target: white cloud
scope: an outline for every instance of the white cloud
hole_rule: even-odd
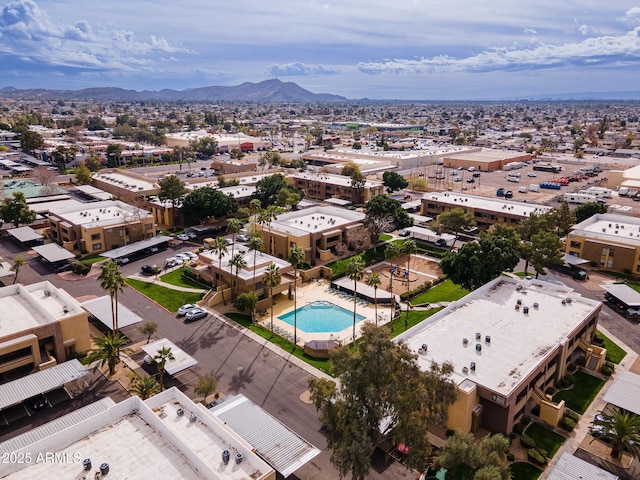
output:
[[[533,28],[525,28],[523,31],[523,33],[530,34],[537,34],[537,31]]]
[[[589,33],[589,28],[587,25],[583,24],[578,27],[578,31],[584,36],[588,35]]]
[[[267,75],[278,77],[289,76],[327,75],[337,74],[338,71],[330,67],[319,65],[309,65],[299,62],[292,62],[294,63],[272,65],[267,68]]]

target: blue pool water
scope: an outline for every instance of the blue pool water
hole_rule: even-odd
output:
[[[322,333],[339,332],[353,325],[353,311],[348,310],[326,301],[318,301],[309,304],[301,308],[297,309],[297,328],[308,333]],[[294,322],[294,313],[293,311],[278,317],[278,318],[289,325],[293,326]],[[356,317],[356,324],[367,317],[357,314]]]

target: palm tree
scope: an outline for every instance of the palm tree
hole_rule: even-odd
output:
[[[377,291],[378,287],[381,283],[380,275],[377,273],[371,273],[368,278],[366,284],[374,289],[374,303],[376,322],[376,326],[378,325],[377,302]]]
[[[288,259],[288,261],[294,268],[294,343],[294,350],[297,343],[297,271],[300,264],[302,263],[306,256],[302,248],[297,246],[291,248]]]
[[[204,376],[198,375],[198,383],[194,390],[195,394],[203,396],[203,400],[202,404],[206,402],[206,397],[212,394],[216,391],[217,387],[217,378],[213,372]]]
[[[395,312],[395,297],[393,291],[393,280],[395,269],[393,265],[393,261],[399,257],[401,253],[400,247],[394,243],[389,243],[385,249],[385,258],[391,263],[390,272],[390,277],[389,290],[391,294],[392,298],[391,305],[391,313],[390,320],[393,320]]]
[[[128,343],[128,339],[123,335],[116,331],[112,331],[107,333],[104,337],[99,337],[94,340],[97,348],[91,350],[87,358],[88,362],[100,361],[101,366],[107,363],[109,368],[109,375],[113,375],[115,372],[115,366],[120,360],[121,355],[129,352],[130,350],[124,346]]]
[[[406,240],[403,245],[402,252],[408,256],[407,261],[407,273],[406,277],[407,285],[407,297],[406,302],[407,302],[405,322],[405,330],[408,324],[409,308],[410,303],[409,302],[408,294],[410,290],[410,265],[411,255],[417,252],[417,247],[416,243],[412,240]]]
[[[260,211],[262,207],[261,203],[259,199],[252,199],[249,203],[249,213],[252,218],[253,223],[254,231],[256,231],[255,226],[258,222],[258,218],[257,215]]]
[[[247,267],[246,259],[245,261],[243,254],[239,253],[233,256],[229,262],[229,265],[232,269],[235,268],[235,288],[232,289],[233,295],[234,302],[237,295],[237,291],[239,284],[239,270]]]
[[[156,381],[154,377],[150,376],[146,376],[136,381],[135,382],[130,392],[135,395],[141,398],[141,400],[145,400],[158,393],[162,390],[160,384]]]
[[[636,458],[640,458],[640,417],[624,410],[614,407],[609,415],[603,412],[598,415],[592,423],[602,431],[607,437],[611,446],[611,455],[613,458],[620,459],[624,451],[628,452]]]
[[[268,226],[268,241],[269,245],[268,252],[269,254],[273,255],[273,242],[271,236],[271,225],[272,221],[276,219],[278,211],[277,209],[278,207],[274,205],[269,205],[268,207],[260,212],[259,220],[258,220],[260,224]]]
[[[281,283],[281,277],[280,270],[278,266],[272,263],[267,268],[264,275],[263,282],[265,286],[269,288],[269,295],[272,299],[271,314],[271,330],[273,334],[273,309],[274,305],[273,296],[273,288],[279,286]]]
[[[218,278],[216,282],[216,288],[219,288],[220,284],[222,280],[222,258],[228,251],[228,245],[224,237],[217,237],[213,245],[213,252],[218,254],[218,259],[219,263],[218,268]],[[221,289],[222,297],[224,305],[226,305],[226,300],[224,297],[224,289]]]
[[[250,238],[247,244],[248,249],[253,252],[253,288],[254,294],[256,291],[256,279],[255,281],[256,273],[256,256],[258,251],[262,251],[264,247],[264,243],[260,235],[254,234]]]
[[[163,347],[162,349],[158,350],[154,358],[157,362],[157,366],[159,374],[159,376],[161,391],[164,390],[164,374],[167,361],[176,359],[171,351],[171,347]]]
[[[14,285],[17,281],[19,271],[22,266],[26,264],[26,260],[20,256],[16,256],[14,259],[14,263],[10,270],[11,271],[15,272],[15,276],[13,282]]]
[[[123,288],[127,286],[126,282],[122,276],[119,266],[111,260],[109,260],[103,264],[101,273],[98,277],[98,281],[102,289],[109,292],[111,302],[112,320],[112,330],[117,333],[119,329],[118,322],[118,293],[123,291]]]
[[[234,218],[229,220],[226,229],[227,233],[231,234],[232,236],[233,243],[232,244],[232,257],[234,253],[234,251],[236,234],[239,233],[242,228],[242,224],[241,224],[240,220]]]
[[[158,324],[154,322],[148,321],[141,325],[139,329],[142,334],[147,335],[147,341],[146,343],[148,344],[152,335],[156,332],[158,328]]]
[[[350,279],[354,281],[354,285],[353,298],[354,302],[353,311],[353,347],[355,350],[356,330],[356,312],[357,290],[357,282],[363,279],[365,267],[365,263],[360,256],[356,256],[351,259],[348,264],[347,269],[347,273]]]

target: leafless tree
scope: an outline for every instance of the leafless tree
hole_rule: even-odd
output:
[[[55,171],[51,170],[47,167],[43,166],[39,166],[34,169],[32,174],[35,180],[41,185],[45,187],[51,185],[54,178],[59,174]]]
[[[349,248],[357,252],[360,252],[369,239],[371,234],[367,228],[362,227],[360,228],[354,228],[346,232],[346,240]]]

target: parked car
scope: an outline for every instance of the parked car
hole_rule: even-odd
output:
[[[207,316],[208,312],[198,307],[197,307],[186,312],[185,317],[187,321],[193,321],[198,320]]]
[[[504,195],[505,198],[512,198],[513,196],[513,192],[510,190],[509,190],[505,192]]]
[[[532,172],[530,172],[526,175],[529,177],[537,177],[537,174]]]
[[[233,243],[234,243],[232,238],[225,237],[225,242],[226,240],[227,245],[233,245]]]
[[[166,268],[170,268],[179,264],[183,263],[183,261],[178,259],[174,257],[168,257],[165,262],[165,266]]]
[[[628,308],[626,312],[627,315],[631,317],[636,317],[640,316],[640,308]]]
[[[123,265],[129,263],[129,258],[125,257],[119,257],[114,260],[115,263],[119,265]]]
[[[462,178],[458,176],[457,175],[454,179],[455,182],[461,182],[462,180]]]
[[[399,236],[404,237],[409,237],[411,232],[408,230],[403,230],[399,232]]]
[[[469,178],[465,181],[468,183],[475,183],[475,179],[473,178]]]
[[[141,268],[142,273],[149,275],[152,275],[156,273],[158,268],[156,265],[143,265]]]
[[[192,240],[197,239],[197,235],[195,233],[191,232],[186,234],[189,236],[187,237]]]
[[[197,305],[191,304],[185,304],[178,308],[177,315],[178,317],[186,315],[189,311],[195,308],[198,308]]]
[[[249,236],[245,234],[238,234],[240,235],[236,235],[236,240],[240,242],[248,242],[249,240]]]
[[[182,233],[184,234],[179,234],[175,237],[178,239],[184,241],[188,241],[190,239],[188,234],[186,234]]]
[[[180,263],[182,263],[191,259],[191,257],[185,253],[179,253],[174,256]]]
[[[191,259],[194,259],[198,257],[194,252],[188,251],[187,252],[183,252],[182,254],[187,256]]]

